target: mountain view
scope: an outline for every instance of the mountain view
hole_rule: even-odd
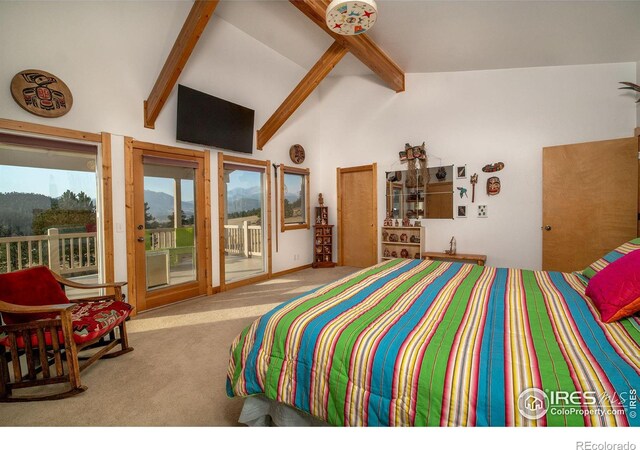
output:
[[[8,193],[0,193],[0,236],[19,235],[31,235],[34,216],[34,211],[40,211],[50,209],[55,200],[50,197],[40,194],[10,192]]]
[[[144,192],[144,200],[147,204],[149,208],[147,212],[160,222],[166,221],[168,216],[173,215],[174,211],[174,196],[161,192],[146,190]],[[182,210],[186,216],[194,216],[194,201],[186,201],[182,200]]]
[[[257,186],[249,188],[234,188],[227,191],[227,207],[228,213],[233,213],[254,210],[260,208],[262,191],[261,187]]]

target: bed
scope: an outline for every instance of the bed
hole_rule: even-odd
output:
[[[372,266],[279,305],[244,329],[232,343],[227,376],[227,395],[251,398],[251,405],[262,404],[266,412],[279,405],[317,423],[344,426],[639,426],[636,390],[640,388],[640,316],[632,316],[613,323],[603,323],[585,290],[589,280],[581,274],[508,269],[438,261],[395,259]]]

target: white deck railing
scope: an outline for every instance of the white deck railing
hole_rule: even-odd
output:
[[[57,229],[49,229],[47,235],[6,237],[0,238],[0,273],[7,273],[38,265],[45,265],[55,272],[62,274],[72,274],[84,272],[98,271],[97,234],[95,232],[83,233],[71,233],[59,234]]]
[[[247,257],[252,256],[262,256],[262,250],[263,246],[262,237],[262,227],[259,225],[248,225],[248,221],[244,221],[242,225],[224,225],[225,241],[225,253],[233,255],[242,255]]]
[[[148,229],[147,231],[151,236],[151,250],[171,249],[176,248],[177,244],[176,237],[176,228],[159,228],[155,229]]]

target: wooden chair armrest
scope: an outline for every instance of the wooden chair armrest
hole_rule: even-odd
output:
[[[70,302],[75,304],[77,303],[98,302],[116,300],[116,295],[103,295],[105,296],[88,297],[84,298],[72,299],[69,300]]]
[[[58,282],[70,287],[74,288],[83,289],[111,288],[121,288],[127,284],[127,282],[106,283],[100,284],[88,284],[78,283],[64,278],[57,274],[52,272],[53,276]]]
[[[17,305],[0,301],[0,312],[20,314],[43,313],[54,313],[58,312],[62,313],[63,311],[70,310],[76,306],[73,304],[65,304],[47,305],[31,306]]]

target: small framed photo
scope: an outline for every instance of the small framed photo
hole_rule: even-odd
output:
[[[466,205],[459,205],[457,208],[457,217],[460,218],[466,218],[467,216],[467,209]]]
[[[457,178],[459,179],[463,179],[467,177],[466,174],[466,165],[464,166],[457,166],[456,168]]]

